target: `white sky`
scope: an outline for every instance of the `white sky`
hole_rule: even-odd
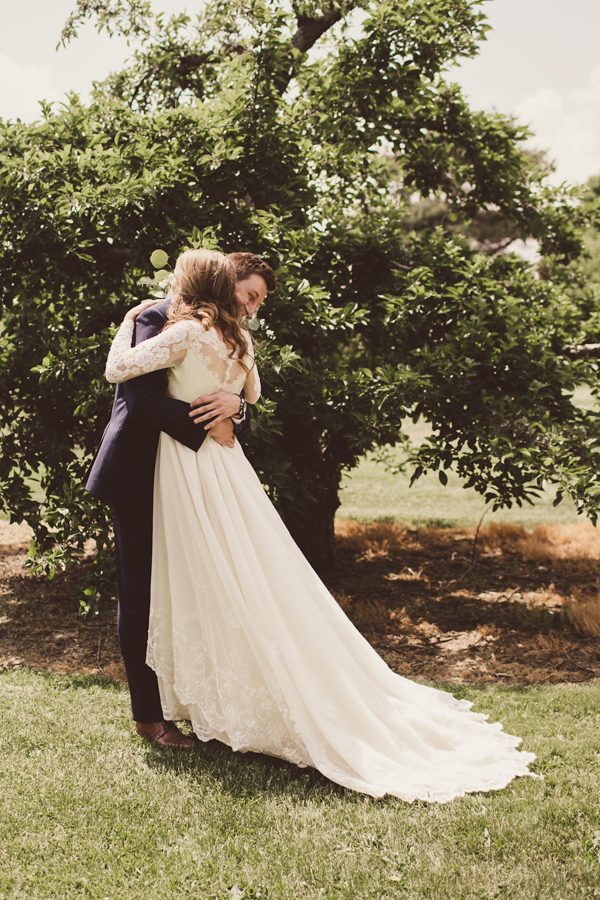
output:
[[[536,132],[531,145],[547,148],[558,166],[555,180],[580,181],[600,171],[600,57],[598,38],[600,31],[600,0],[486,0],[484,7],[493,29],[481,47],[480,55],[452,72],[475,107],[515,114]],[[128,54],[124,41],[97,34],[89,27],[66,49],[55,50],[62,25],[74,4],[71,0],[2,0],[0,42],[0,117],[35,119],[38,99],[59,100],[70,89],[86,96],[92,81],[118,69]],[[194,11],[202,0],[153,0],[154,7],[169,12]]]

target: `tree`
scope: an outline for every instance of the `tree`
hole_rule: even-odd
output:
[[[81,480],[109,413],[110,391],[101,378],[112,326],[145,290],[139,283],[154,248],[166,248],[172,262],[184,245],[256,250],[276,265],[280,289],[266,304],[259,356],[264,395],[249,454],[295,537],[318,568],[331,562],[340,477],[368,450],[406,440],[400,431],[403,417],[423,415],[433,426],[432,438],[406,455],[414,479],[433,469],[444,484],[452,466],[495,507],[532,501],[549,479],[595,521],[598,509],[598,416],[572,405],[573,388],[598,372],[593,358],[569,356],[564,347],[596,339],[592,297],[574,290],[583,225],[590,219],[573,190],[549,186],[543,164],[520,146],[529,132],[509,117],[472,110],[444,71],[461,56],[473,56],[488,29],[478,1],[382,0],[320,4],[257,0],[207,4],[198,16],[157,17],[143,0],[80,0],[64,31],[67,41],[85,19],[128,37],[137,48],[130,66],[98,86],[89,106],[72,96],[57,110],[43,104],[40,122],[1,124],[2,414],[0,482],[4,503],[15,518],[26,518],[36,529],[37,551],[50,570],[83,547],[85,536],[96,536],[103,561],[109,519],[84,493]],[[486,255],[449,227],[454,216],[466,222],[486,213],[499,215],[516,234],[537,238],[544,257],[543,273],[513,255]],[[411,223],[410,193],[444,203],[449,220],[422,228]],[[44,501],[31,487],[37,477]]]
[[[591,225],[586,231],[584,237],[585,256],[582,262],[583,269],[588,280],[597,285],[600,284],[600,225],[599,221],[600,211],[600,174],[592,177],[585,184],[582,194],[583,201],[590,214]]]

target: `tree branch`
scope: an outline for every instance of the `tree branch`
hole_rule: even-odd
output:
[[[208,51],[208,52],[196,54],[192,53],[182,55],[178,62],[178,70],[181,75],[187,75],[208,63],[215,62],[217,58],[215,51]],[[239,44],[228,44],[222,50],[228,55],[239,55],[248,52],[249,49]]]
[[[297,19],[298,28],[292,39],[292,45],[302,52],[307,52],[326,31],[342,18],[342,11],[334,6],[320,17],[314,17],[298,14]]]
[[[177,67],[179,74],[184,76],[189,74],[197,69],[201,67],[214,58],[213,53],[205,53],[201,54],[189,54],[181,56],[178,62]]]
[[[298,50],[303,54],[310,50],[320,37],[325,33],[336,23],[341,20],[347,9],[353,5],[349,3],[341,7],[332,5],[329,10],[320,16],[309,16],[296,12],[297,29],[291,40],[290,52],[285,57],[277,59],[271,73],[277,92],[282,95],[293,78],[300,64],[299,58],[293,54],[293,49]]]
[[[509,236],[501,241],[497,242],[489,241],[484,241],[484,245],[486,245],[486,251],[492,256],[496,256],[511,245],[517,238],[513,236]]]
[[[573,359],[586,358],[600,358],[600,343],[585,343],[587,344],[571,345],[567,345],[561,349],[561,355],[566,355]]]
[[[320,37],[342,18],[345,13],[344,9],[333,6],[322,15],[317,17],[308,16],[300,13],[296,14],[297,29],[291,40],[291,45],[296,49],[304,53],[311,49]],[[213,54],[186,54],[181,57],[178,66],[179,74],[188,75],[206,63]],[[296,61],[289,59],[278,74],[274,73],[279,93],[283,93],[293,76],[297,65]],[[225,52],[229,54],[240,54],[248,52],[248,48],[238,44],[231,44],[224,48]]]

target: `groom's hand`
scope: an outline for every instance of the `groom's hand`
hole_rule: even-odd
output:
[[[190,404],[191,410],[189,414],[196,425],[208,420],[212,420],[203,427],[207,430],[213,429],[218,424],[229,418],[238,414],[240,407],[240,396],[236,393],[220,390],[213,393],[200,396]]]
[[[228,418],[211,428],[209,433],[209,437],[215,440],[223,446],[233,447],[235,443],[233,424],[230,418]]]

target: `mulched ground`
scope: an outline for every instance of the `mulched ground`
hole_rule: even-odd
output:
[[[393,669],[403,675],[426,681],[528,683],[582,682],[600,678],[600,531],[587,522],[561,526],[541,526],[529,532],[519,526],[492,525],[477,532],[474,528],[416,528],[400,523],[359,524],[348,520],[337,523],[338,557],[335,571],[325,580],[343,609]],[[27,527],[0,523],[0,668],[30,667],[64,673],[98,674],[122,682],[125,678],[116,636],[115,602],[107,602],[97,615],[84,620],[79,614],[79,598],[74,594],[77,572],[66,573],[52,580],[30,574],[25,565],[29,535]]]

